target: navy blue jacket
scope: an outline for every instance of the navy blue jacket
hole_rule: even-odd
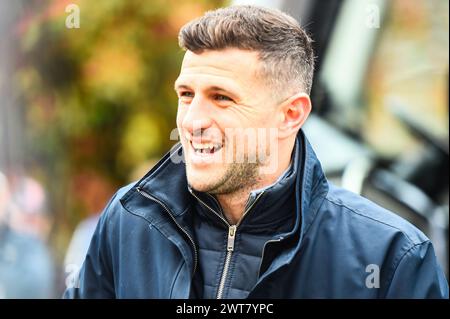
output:
[[[294,241],[281,250],[275,245],[268,244],[261,262],[262,271],[247,298],[448,298],[448,285],[443,272],[437,262],[432,244],[422,232],[400,217],[355,194],[332,185],[326,180],[320,164],[301,130],[298,136],[302,149],[295,184],[295,204],[296,224],[293,230],[298,232],[289,237]],[[193,198],[188,190],[184,164],[170,159],[175,155],[168,154],[138,183],[120,189],[105,208],[97,227],[80,274],[79,282],[63,294],[67,298],[187,298],[192,297],[192,283],[198,267],[199,252],[193,230],[192,217]],[[180,146],[177,157],[182,150]]]

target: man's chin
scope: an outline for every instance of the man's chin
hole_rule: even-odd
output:
[[[217,179],[214,175],[213,177],[214,172],[207,170],[209,171],[197,172],[196,170],[190,171],[188,168],[187,176],[187,180],[190,187],[195,190],[201,192],[208,192],[216,187],[217,183]]]
[[[209,192],[215,187],[209,183],[207,184],[203,181],[192,181],[188,179],[188,183],[191,188],[196,191],[201,192]]]

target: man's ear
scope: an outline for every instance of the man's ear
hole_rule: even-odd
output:
[[[287,137],[293,134],[296,134],[303,124],[309,115],[312,107],[310,98],[308,94],[304,93],[297,93],[284,102],[283,103],[280,110],[281,114],[281,121],[279,127],[279,137],[282,138]]]

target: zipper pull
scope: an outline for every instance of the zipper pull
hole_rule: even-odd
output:
[[[237,226],[235,225],[233,225],[229,227],[228,237],[227,250],[228,251],[233,251],[234,249],[235,235]]]

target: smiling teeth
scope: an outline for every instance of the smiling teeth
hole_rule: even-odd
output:
[[[221,146],[220,144],[208,143],[198,143],[192,142],[192,145],[196,152],[207,153],[211,153],[221,148]]]
[[[206,144],[196,143],[192,142],[193,147],[196,149],[211,149],[215,147],[215,145],[211,143],[204,143]]]

